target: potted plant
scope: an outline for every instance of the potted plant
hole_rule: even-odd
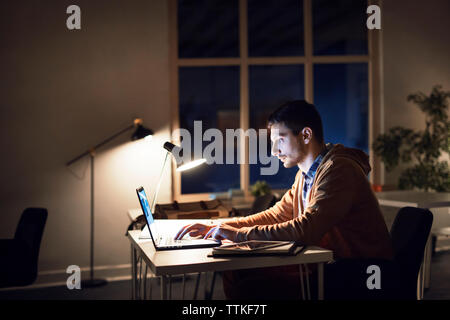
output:
[[[450,123],[447,112],[448,108],[448,99],[450,96],[450,91],[444,91],[440,85],[436,85],[428,96],[421,92],[408,95],[407,100],[415,103],[425,115],[425,129],[416,131],[398,126],[391,128],[388,133],[379,135],[375,140],[372,147],[376,155],[380,156],[385,165],[387,172],[392,171],[400,163],[411,163],[411,166],[402,171],[398,183],[398,189],[418,189],[426,191],[450,192],[450,171],[448,161],[439,161],[442,154],[450,154]]]
[[[271,189],[269,184],[265,181],[256,181],[251,187],[251,194],[256,197],[262,196],[271,193]]]

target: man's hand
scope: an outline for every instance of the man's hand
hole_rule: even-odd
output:
[[[193,224],[187,225],[180,229],[180,230],[173,239],[177,240],[181,240],[186,234],[188,234],[193,237],[195,237],[200,236],[205,237],[208,232],[213,228],[217,226],[213,225],[207,225],[199,223],[195,223]]]
[[[234,227],[232,227],[226,224],[220,224],[216,226],[215,226],[208,231],[204,237],[204,239],[207,239],[211,237],[212,239],[219,240],[230,240],[234,242],[236,242],[237,241],[238,229]]]

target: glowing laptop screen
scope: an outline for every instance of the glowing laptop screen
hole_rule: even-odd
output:
[[[157,240],[158,236],[151,210],[145,191],[142,187],[138,191],[139,199],[140,203],[145,215],[148,227],[150,228],[150,232],[152,236],[156,238]]]

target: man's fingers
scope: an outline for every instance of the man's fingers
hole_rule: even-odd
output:
[[[178,239],[179,235],[181,234],[185,227],[182,227],[176,234],[174,237],[174,239]]]
[[[217,227],[211,228],[211,229],[206,235],[204,238],[204,239],[208,239],[210,237],[214,239],[215,240],[221,240],[225,239],[223,235],[222,233],[221,235],[221,230],[220,226],[215,226]]]
[[[202,235],[202,233],[198,230],[193,230],[195,231],[191,231],[189,234],[189,236],[194,237],[196,237]]]
[[[217,227],[214,227],[210,229],[204,237],[204,239],[208,239],[217,229]]]
[[[175,237],[175,240],[179,240],[182,239],[185,234],[191,229],[193,225],[189,225],[185,226],[179,231]]]
[[[185,227],[182,228],[175,237],[175,240],[181,240],[188,232],[191,236],[192,234],[190,233],[197,232],[198,234],[202,234],[202,230],[204,230],[206,226],[202,224],[196,223],[185,226]]]
[[[204,238],[205,239],[209,238],[210,237],[216,240],[223,240],[228,239],[233,241],[235,237],[235,233],[236,233],[235,229],[233,228],[230,229],[228,226],[224,225],[222,226],[219,224],[209,230],[209,231]]]
[[[204,235],[206,231],[210,230],[213,227],[199,223],[193,223],[195,224],[191,224],[184,227],[176,234],[175,239],[175,240],[179,240],[183,238],[188,232],[190,236],[195,236]]]
[[[178,239],[180,235],[185,229],[187,226],[183,226],[176,234],[174,238],[174,239]]]

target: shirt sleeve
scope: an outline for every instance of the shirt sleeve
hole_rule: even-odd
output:
[[[264,211],[245,217],[237,218],[224,222],[226,224],[233,227],[238,228],[250,227],[258,225],[271,225],[281,223],[293,219],[293,201],[294,195],[297,191],[299,182],[300,174],[300,170],[296,176],[295,181],[290,190],[285,193],[281,200],[277,202],[274,206]]]
[[[357,186],[357,178],[364,174],[356,168],[357,164],[351,160],[343,158],[325,163],[323,169],[317,172],[318,176],[311,195],[311,200],[308,206],[300,217],[279,223],[268,225],[248,227],[240,229],[236,241],[255,240],[281,240],[298,241],[306,245],[317,245],[325,234],[327,232],[350,212],[354,199],[354,191]]]

